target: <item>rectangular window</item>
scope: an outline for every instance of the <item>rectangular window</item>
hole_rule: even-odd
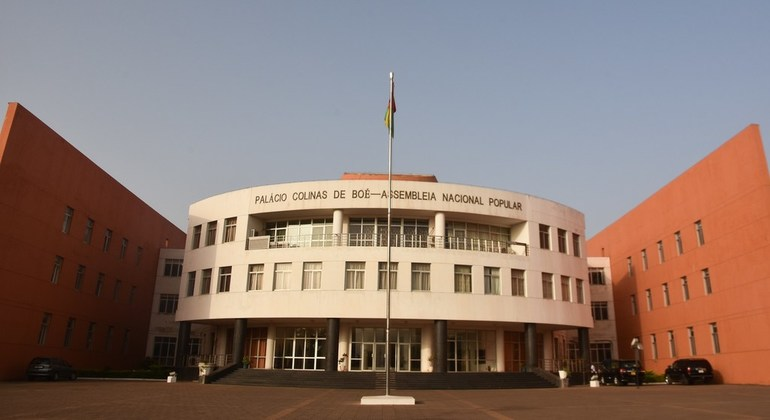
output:
[[[490,295],[500,295],[500,269],[495,267],[484,267],[484,290],[485,294]]]
[[[689,290],[688,281],[686,276],[682,276],[684,277],[681,277],[681,283],[682,289],[683,301],[688,301],[689,299]]]
[[[659,263],[661,264],[665,262],[665,257],[663,243],[662,241],[658,241],[657,244]]]
[[[651,350],[652,359],[657,361],[658,357],[658,350],[657,346],[656,335],[654,334],[650,334]]]
[[[566,253],[567,251],[567,233],[565,230],[561,229],[557,229],[557,234],[558,252],[562,253]]]
[[[76,270],[75,286],[75,290],[81,290],[84,282],[85,277],[86,267],[83,265],[78,265],[77,272]]]
[[[136,250],[136,254],[135,265],[139,266],[142,260],[143,252],[143,248],[140,246],[138,246]]]
[[[201,237],[202,227],[201,225],[197,225],[193,227],[193,232],[191,242],[191,249],[196,249],[200,247],[200,241]]]
[[[718,334],[717,323],[710,323],[710,328],[712,341],[712,345],[714,353],[715,354],[719,354],[721,351],[720,347]]]
[[[75,327],[76,322],[75,318],[70,317],[68,320],[66,327],[64,341],[64,347],[68,349],[71,345]]]
[[[705,240],[702,223],[699,219],[698,221],[695,222],[696,237],[697,243],[698,246],[702,246],[705,244]]]
[[[89,244],[91,243],[91,240],[93,232],[94,224],[95,224],[94,220],[88,218],[86,222],[86,225],[84,235],[84,243]]]
[[[471,266],[465,265],[454,265],[454,289],[455,293],[472,293],[472,276],[471,272],[472,270]]]
[[[161,294],[160,297],[159,304],[158,313],[163,314],[173,314],[177,311],[178,303],[178,294]]]
[[[124,332],[123,337],[122,348],[121,350],[123,355],[127,354],[130,347],[130,341],[131,333],[130,329],[125,329]]]
[[[152,358],[159,366],[174,366],[174,359],[176,351],[176,337],[154,337],[153,350]]]
[[[648,263],[646,249],[643,249],[641,252],[642,267],[643,271],[647,271],[648,267]]]
[[[701,270],[702,274],[704,289],[704,293],[705,295],[709,295],[712,293],[712,289],[709,270],[708,268]]]
[[[96,324],[95,322],[90,322],[88,327],[86,341],[86,349],[89,350],[93,350],[93,343],[95,334]]]
[[[360,290],[364,288],[365,276],[365,262],[346,262],[345,279],[345,290]]]
[[[584,280],[580,279],[576,279],[576,287],[577,299],[577,303],[581,304],[585,304],[584,287]]]
[[[571,297],[570,278],[566,276],[561,276],[561,289],[562,301],[566,301],[567,302],[571,301]]]
[[[276,263],[274,271],[274,290],[288,290],[290,286],[291,263]]]
[[[116,280],[113,291],[113,300],[118,302],[119,298],[120,292],[122,285],[122,281],[118,279],[116,279]]]
[[[45,345],[46,341],[47,334],[52,318],[52,314],[47,312],[43,314],[43,315],[41,324],[38,337],[38,345]]]
[[[430,291],[430,263],[412,263],[412,291]]]
[[[378,290],[385,290],[387,286],[385,282],[387,277],[387,262],[378,262]],[[393,290],[397,289],[397,280],[398,262],[391,262],[390,269],[390,289]]]
[[[525,285],[524,270],[516,269],[511,269],[511,278],[512,296],[525,296]]]
[[[652,311],[653,309],[653,303],[652,298],[651,289],[646,289],[645,292],[646,301],[647,307],[647,311]]]
[[[128,303],[131,304],[133,303],[136,293],[137,287],[135,286],[131,286],[130,293],[129,291]]]
[[[235,216],[230,218],[226,218],[224,222],[223,240],[222,241],[223,243],[230,242],[235,240],[236,228],[237,219]]]
[[[667,334],[668,336],[668,340],[670,357],[676,359],[677,355],[674,332],[670,329]]]
[[[224,293],[230,291],[231,277],[232,267],[228,266],[226,267],[220,267],[219,271],[218,286],[218,293]]]
[[[540,249],[550,249],[550,227],[547,225],[539,224],[539,229]]]
[[[57,255],[54,262],[51,279],[51,283],[53,284],[57,284],[59,280],[60,275],[63,263],[63,257]]]
[[[192,272],[188,272],[187,291],[187,297],[192,296],[194,295],[196,279],[196,273],[197,272],[193,271]]]
[[[303,290],[312,290],[321,289],[322,263],[320,262],[305,262],[303,265],[303,282],[302,286]]]
[[[683,246],[682,242],[681,233],[678,231],[674,233],[675,241],[675,243],[677,255],[682,255],[683,253]]]
[[[112,344],[114,332],[114,327],[110,325],[111,326],[108,326],[107,332],[105,340],[105,351],[109,352],[112,348]]]
[[[592,316],[595,321],[604,320],[609,320],[608,302],[604,301],[591,301]]]
[[[688,326],[690,327],[687,327],[688,340],[690,349],[690,355],[693,356],[697,355],[695,338],[694,329],[692,326]]]
[[[182,274],[183,259],[171,259],[167,258],[164,262],[164,276],[169,277],[180,277]]]
[[[572,244],[573,246],[572,251],[574,256],[579,257],[581,256],[580,235],[573,233],[572,234]]]
[[[663,283],[662,286],[663,301],[663,305],[666,307],[670,305],[670,300],[668,283]]]
[[[63,222],[62,227],[62,232],[66,234],[70,232],[72,222],[74,215],[74,209],[68,206],[65,209]]]
[[[633,276],[633,270],[632,257],[628,256],[630,257],[627,257],[627,268],[628,276]]]
[[[109,250],[110,245],[113,232],[109,229],[106,229],[104,234],[103,245],[103,252],[108,252]]]
[[[217,221],[208,222],[207,227],[205,242],[205,245],[208,246],[214,245],[215,241],[217,226]]]
[[[553,282],[553,274],[549,273],[542,273],[542,294],[544,299],[554,299]]]
[[[612,359],[612,343],[608,342],[591,342],[589,347],[590,357],[590,361],[593,363],[601,363],[606,360]]]
[[[124,259],[127,251],[128,243],[128,239],[126,238],[122,238],[121,245],[121,247],[119,257],[120,259]]]
[[[589,267],[589,281],[590,285],[605,285],[605,277],[603,268]]]
[[[632,316],[636,316],[638,313],[637,301],[635,293],[630,296],[631,310],[631,312]]]
[[[211,285],[212,269],[204,269],[200,272],[202,273],[201,280],[201,289],[200,294],[211,294]]]
[[[264,275],[264,264],[251,264],[249,266],[248,281],[247,290],[262,290],[262,286]]]
[[[95,294],[97,297],[101,296],[102,291],[103,289],[105,276],[103,273],[99,273],[97,277],[97,281],[95,290]]]

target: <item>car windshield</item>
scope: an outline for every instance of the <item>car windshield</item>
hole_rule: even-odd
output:
[[[48,364],[50,363],[50,359],[46,358],[34,358],[31,362],[30,364]]]
[[[629,369],[637,367],[636,366],[636,362],[634,361],[621,361],[620,360],[619,365],[621,368]]]

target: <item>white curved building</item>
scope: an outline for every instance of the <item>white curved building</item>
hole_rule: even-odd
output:
[[[570,207],[529,195],[493,189],[441,183],[432,176],[394,175],[392,184],[391,243],[388,247],[388,184],[386,174],[345,174],[341,180],[291,183],[248,188],[207,198],[191,205],[177,318],[183,350],[192,322],[218,326],[209,352],[228,356],[219,363],[248,357],[251,368],[368,371],[385,369],[387,301],[389,308],[392,367],[400,371],[516,371],[537,366],[549,369],[560,359],[588,358],[588,328],[593,327],[584,246],[584,215]],[[578,330],[578,342],[567,342],[565,330]],[[385,280],[390,259],[392,284],[389,293]]]

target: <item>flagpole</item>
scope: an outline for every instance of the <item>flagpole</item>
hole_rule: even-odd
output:
[[[391,226],[392,220],[391,216],[392,208],[392,151],[393,135],[394,117],[393,112],[394,104],[390,102],[394,101],[394,73],[390,71],[390,93],[388,105],[390,114],[388,132],[388,185],[387,220],[387,247],[386,290],[386,360],[385,391],[385,396],[389,396],[389,377],[391,360],[390,339],[390,316],[391,286],[390,282],[391,270]]]

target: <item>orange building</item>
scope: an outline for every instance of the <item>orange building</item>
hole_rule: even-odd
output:
[[[0,379],[22,379],[27,364],[35,356],[62,357],[81,369],[132,368],[141,364],[144,357],[159,251],[163,247],[184,248],[185,234],[120,184],[18,103],[10,103],[0,134],[0,332]]]
[[[610,256],[613,278],[615,310],[620,356],[626,358],[635,357],[630,345],[633,338],[639,338],[643,345],[642,359],[644,368],[660,374],[677,358],[702,357],[712,361],[718,382],[747,384],[770,384],[770,260],[770,179],[758,125],[751,125],[587,242],[589,256]]]

